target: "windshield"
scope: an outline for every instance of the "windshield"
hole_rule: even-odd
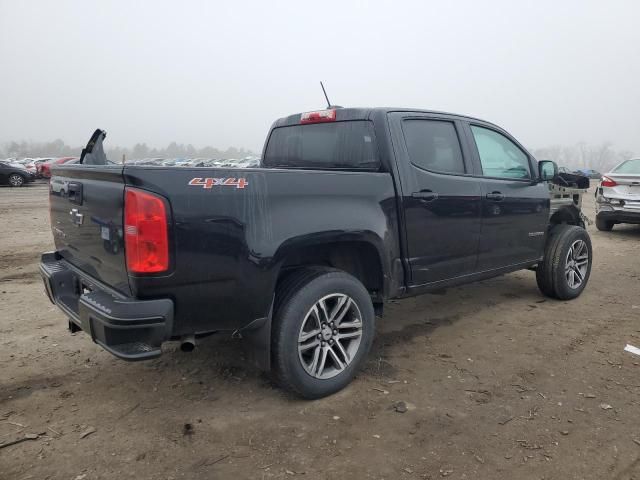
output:
[[[632,174],[640,174],[640,159],[631,159],[633,160],[628,160],[617,166],[613,171],[613,173]]]
[[[275,128],[271,134],[264,154],[263,165],[267,167],[333,169],[358,169],[377,170],[379,166],[377,151],[372,124],[368,121],[348,121],[290,126]]]

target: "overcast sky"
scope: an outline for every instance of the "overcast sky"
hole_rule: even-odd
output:
[[[137,141],[160,147],[174,141],[202,146],[261,148],[268,127],[276,117],[325,106],[318,80],[324,80],[332,103],[348,106],[405,106],[449,111],[477,116],[501,125],[530,148],[559,144],[614,142],[616,148],[640,152],[640,1],[421,1],[413,2],[299,1],[224,2],[202,1],[0,1],[0,142],[21,139],[40,141],[61,138],[71,145],[84,144],[96,126],[108,131],[110,145],[132,146]]]

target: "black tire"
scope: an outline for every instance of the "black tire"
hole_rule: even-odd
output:
[[[546,242],[543,261],[536,267],[536,279],[538,287],[544,295],[552,298],[556,298],[553,285],[552,269],[550,266],[550,259],[552,256],[549,252],[554,252],[557,247],[558,239],[563,225],[557,225],[552,227]]]
[[[554,227],[547,242],[543,261],[539,264],[536,270],[536,279],[539,288],[544,295],[563,300],[568,300],[578,297],[587,285],[589,279],[593,257],[591,241],[587,231],[580,227],[562,224]],[[582,263],[586,254],[587,262],[584,269]],[[574,251],[573,247],[579,248],[581,251]],[[570,283],[573,276],[574,286]],[[575,257],[580,257],[577,261]]]
[[[596,217],[596,226],[599,231],[610,231],[612,230],[614,226],[614,222],[609,220],[605,220],[601,218]]]
[[[280,284],[276,293],[276,299],[272,329],[272,368],[277,380],[283,387],[307,399],[322,398],[343,389],[353,378],[365,359],[373,341],[375,326],[375,317],[373,305],[369,293],[359,280],[343,271],[320,267],[301,269],[287,276]],[[325,301],[345,297],[345,305],[352,305],[344,318],[357,319],[358,313],[361,321],[356,323],[361,325],[359,341],[350,353],[343,369],[339,370],[333,353],[325,353],[325,348],[338,353],[338,344],[342,352],[346,352],[353,339],[340,340],[339,334],[326,340],[323,336],[325,331],[318,326],[323,347],[317,346],[309,350],[319,351],[318,356],[325,355],[329,366],[335,365],[329,373],[335,375],[329,378],[317,378],[307,371],[303,363],[304,353],[299,353],[299,337],[303,333],[303,324],[307,318],[315,322],[315,317],[308,317],[314,306],[322,299],[329,298]],[[316,334],[308,340],[315,342]],[[347,299],[351,299],[353,303],[346,304]],[[341,355],[342,360],[348,357]]]
[[[13,187],[23,187],[26,182],[26,181],[25,177],[17,173],[12,173],[14,174],[9,175],[8,180],[10,186]]]

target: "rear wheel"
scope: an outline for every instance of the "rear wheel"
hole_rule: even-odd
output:
[[[9,183],[12,187],[22,187],[25,182],[25,180],[23,176],[19,174],[11,174],[8,179]]]
[[[613,229],[614,223],[613,221],[609,221],[596,217],[596,226],[598,230],[603,231],[610,231]]]
[[[544,260],[537,266],[536,277],[539,288],[545,295],[563,300],[573,299],[580,295],[586,286],[590,275],[592,260],[592,248],[590,238],[586,230],[576,226],[564,225],[557,225],[552,231],[546,246]]]
[[[373,340],[375,321],[374,309],[368,292],[356,278],[342,271],[330,269],[311,268],[293,273],[282,282],[278,289],[273,327],[272,346],[275,373],[282,386],[306,398],[320,398],[336,392],[343,388],[350,382],[365,359]]]

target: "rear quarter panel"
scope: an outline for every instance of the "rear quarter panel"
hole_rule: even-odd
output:
[[[379,252],[387,277],[399,260],[397,213],[392,179],[389,173],[312,171],[307,170],[169,168],[125,167],[124,176],[126,184],[155,192],[166,197],[171,205],[173,221],[174,269],[170,274],[160,277],[129,277],[130,285],[138,298],[165,296],[173,297],[176,305],[176,334],[239,329],[255,319],[268,316],[280,267],[288,251],[299,246],[313,245],[332,240],[363,240],[373,244]],[[242,188],[232,185],[212,185],[210,189],[202,185],[205,178],[235,178],[244,178],[247,184]],[[188,185],[195,178],[204,179],[194,185]]]

